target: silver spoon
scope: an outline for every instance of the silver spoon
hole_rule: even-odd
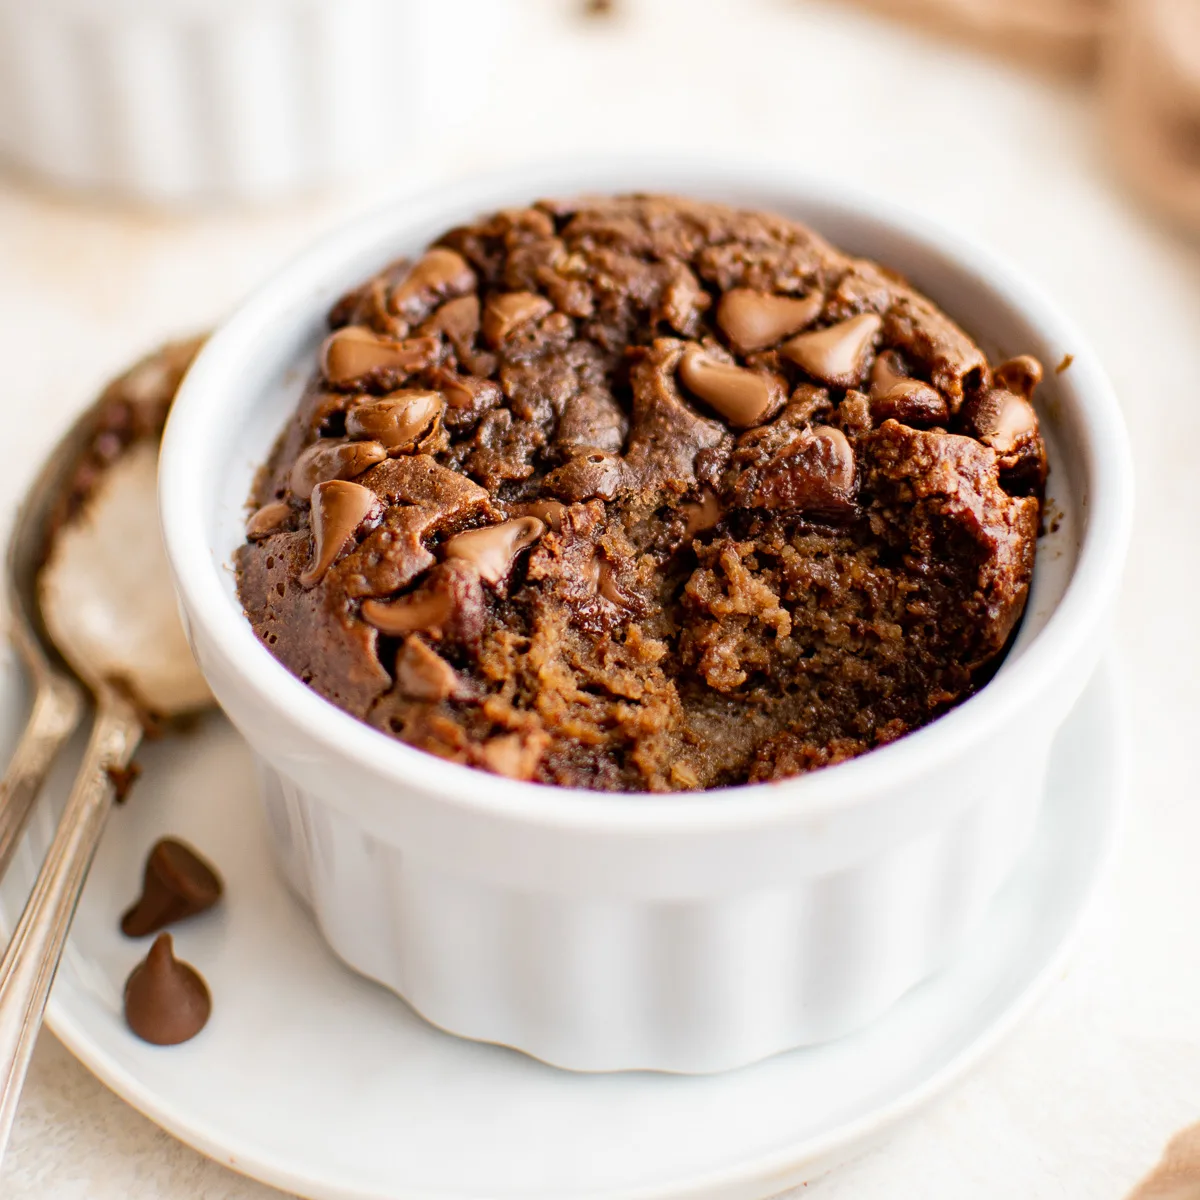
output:
[[[7,583],[16,644],[31,673],[36,691],[31,718],[0,789],[0,876],[6,870],[44,778],[59,748],[79,722],[89,691],[97,707],[90,738],[80,769],[34,886],[0,963],[0,1156],[6,1147],[36,1037],[74,912],[108,815],[144,733],[147,714],[168,721],[206,707],[213,702],[188,650],[180,627],[158,527],[156,496],[157,440],[152,436],[135,440],[98,473],[78,512],[65,521],[58,520],[82,458],[96,442],[106,404],[116,393],[153,429],[199,345],[199,341],[174,345],[142,362],[114,385],[66,434],[23,502],[10,544]]]

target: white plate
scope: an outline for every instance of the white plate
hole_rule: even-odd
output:
[[[48,1013],[53,1031],[112,1089],[180,1139],[239,1171],[318,1200],[458,1200],[462,1198],[739,1197],[768,1195],[817,1174],[951,1083],[1009,1030],[1056,972],[1110,852],[1125,784],[1124,743],[1112,675],[1103,669],[1060,734],[1050,771],[1048,797],[1034,846],[968,953],[943,975],[910,994],[880,1024],[836,1044],[794,1052],[732,1074],[698,1078],[647,1075],[581,1076],[555,1070],[510,1051],[457,1040],[425,1024],[392,994],[351,974],[333,957],[269,865],[249,754],[227,722],[214,716],[192,735],[147,747],[142,756],[146,774],[108,829],[80,908]],[[144,852],[156,837],[168,832],[190,839],[219,865],[229,888],[223,908],[176,929],[177,950],[206,974],[215,999],[211,1023],[193,1043],[163,1050],[139,1042],[124,1026],[120,1000],[123,981],[146,946],[121,937],[117,918],[136,893]],[[10,927],[34,872],[34,854],[25,846],[0,894],[0,920]],[[0,732],[12,734],[20,695],[11,667],[0,681]],[[47,843],[52,817],[44,804],[29,839],[39,849]],[[48,792],[60,801],[68,772],[59,771]]]

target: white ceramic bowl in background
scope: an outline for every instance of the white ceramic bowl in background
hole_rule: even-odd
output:
[[[1028,281],[975,245],[880,203],[768,169],[599,162],[510,173],[397,203],[326,238],[262,288],[214,335],[181,388],[164,440],[159,490],[167,549],[196,656],[219,702],[258,754],[271,833],[282,868],[336,952],[351,966],[391,987],[431,1021],[457,1034],[513,1046],[559,1066],[588,1070],[643,1068],[700,1073],[734,1067],[797,1045],[830,1039],[866,1024],[941,965],[970,934],[1025,848],[1041,802],[1049,745],[1098,661],[1130,531],[1131,475],[1120,412],[1104,374],[1077,331]],[[287,672],[257,640],[239,605],[229,562],[242,537],[250,481],[298,399],[334,297],[400,253],[414,253],[450,225],[489,210],[556,193],[661,189],[782,212],[808,221],[839,245],[899,268],[977,335],[992,356],[1030,351],[1052,365],[1072,353],[1071,369],[1049,378],[1039,401],[1053,456],[1051,495],[1061,523],[1041,548],[1022,632],[996,677],[973,698],[926,728],[855,760],[796,780],[687,796],[606,795],[516,782],[445,762],[388,738],[329,704]]]
[[[423,138],[436,136],[483,106],[491,69],[504,61],[505,0],[0,0],[0,157],[56,184],[139,200],[172,204],[275,199],[419,153]]]

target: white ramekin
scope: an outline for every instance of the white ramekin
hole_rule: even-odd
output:
[[[334,949],[350,966],[392,988],[433,1023],[463,1036],[505,1044],[569,1069],[705,1072],[734,1067],[798,1045],[830,1039],[866,1024],[940,966],[972,931],[1024,849],[1039,810],[1050,743],[1098,661],[1131,530],[1131,474],[1123,424],[1108,381],[1078,332],[1037,289],[1001,261],[941,227],[778,170],[690,164],[597,162],[515,172],[398,202],[331,235],[262,287],[211,339],[181,389],[164,440],[159,493],[168,552],[196,656],[219,702],[258,755],[271,833],[282,868]],[[298,399],[333,298],[397,254],[416,251],[451,224],[544,194],[659,189],[770,209],[808,220],[837,243],[901,269],[975,333],[993,355],[1030,351],[1052,366],[1071,353],[1074,364],[1045,385],[1040,408],[1053,448],[1053,495],[1060,526],[1040,550],[1033,592],[1019,638],[996,677],[974,697],[924,730],[860,758],[797,780],[688,796],[605,795],[515,782],[448,763],[388,738],[333,707],[287,672],[257,640],[238,603],[230,567],[253,475]]]
[[[481,108],[490,71],[502,62],[508,6],[499,0],[0,0],[0,158],[60,185],[157,203],[269,200],[415,155],[430,138]]]

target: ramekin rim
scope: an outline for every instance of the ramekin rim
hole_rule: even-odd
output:
[[[722,157],[630,157],[534,163],[481,175],[392,200],[331,230],[266,279],[216,330],[186,376],[164,434],[159,485],[160,514],[167,554],[183,608],[256,698],[336,755],[381,778],[470,810],[558,826],[648,832],[658,828],[741,828],[822,815],[921,774],[1034,699],[1097,630],[1117,592],[1132,527],[1132,464],[1120,407],[1096,355],[1075,324],[1033,280],[972,236],[933,221],[895,202],[831,180],[756,160]],[[195,465],[205,456],[188,452],[206,432],[204,394],[251,351],[256,331],[298,311],[297,298],[312,295],[340,260],[391,238],[436,203],[452,210],[476,202],[481,211],[528,182],[530,199],[549,191],[686,190],[666,180],[700,174],[731,189],[784,193],[809,206],[838,207],[865,223],[885,225],[1001,299],[1050,339],[1073,348],[1071,375],[1059,383],[1088,397],[1079,407],[1089,498],[1088,518],[1072,578],[1045,625],[1014,662],[971,697],[923,728],[841,764],[792,779],[692,793],[610,793],[512,780],[438,758],[378,731],[323,698],[292,674],[261,644],[244,614],[231,605],[206,540],[203,502],[212,500]],[[564,182],[577,176],[622,178],[645,174],[644,189]]]

